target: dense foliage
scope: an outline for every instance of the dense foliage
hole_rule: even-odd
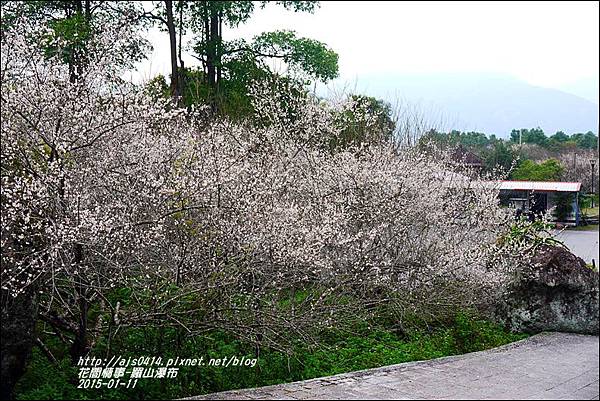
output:
[[[583,133],[575,133],[570,136],[560,131],[549,137],[539,128],[530,129],[512,130],[509,140],[500,139],[495,136],[477,132],[468,132],[452,131],[445,133],[432,130],[428,132],[419,139],[422,147],[429,143],[434,143],[438,146],[445,148],[451,148],[462,147],[472,152],[481,159],[484,166],[483,171],[487,172],[499,170],[510,172],[509,178],[516,180],[541,181],[568,181],[581,182],[583,192],[591,192],[592,188],[598,189],[598,174],[595,174],[595,182],[592,186],[592,170],[597,169],[598,163],[598,136],[591,132]]]
[[[29,369],[17,388],[17,399],[168,399],[234,389],[261,386],[308,379],[387,365],[459,354],[487,349],[521,339],[525,336],[507,333],[498,326],[474,318],[465,314],[458,314],[445,326],[436,327],[430,331],[414,331],[404,334],[379,327],[370,327],[364,322],[349,330],[327,329],[319,333],[320,343],[317,347],[311,347],[298,343],[290,355],[272,350],[263,350],[255,367],[183,367],[177,378],[165,383],[143,379],[135,389],[122,389],[102,390],[78,389],[72,380],[77,374],[77,369],[72,367],[68,358],[60,359],[57,364],[50,363],[40,350],[36,349]],[[253,358],[257,355],[254,345],[242,342],[222,332],[214,332],[203,337],[201,341],[187,337],[182,340],[174,329],[155,328],[129,329],[112,351],[127,357],[161,354],[165,357],[174,357],[182,355],[212,357],[235,356]],[[55,353],[60,358],[60,344],[56,344]],[[101,354],[102,348],[98,347],[94,354]]]
[[[29,39],[36,22],[26,21],[2,32],[2,274],[3,354],[3,380],[8,391],[24,370],[34,342],[49,360],[73,362],[95,350],[113,350],[128,341],[123,337],[142,327],[162,333],[176,333],[177,344],[205,342],[215,333],[251,346],[259,354],[275,350],[290,355],[326,342],[323,332],[345,330],[387,315],[392,328],[406,334],[415,326],[447,322],[457,311],[492,304],[511,276],[511,263],[497,263],[496,238],[508,227],[510,217],[498,206],[496,189],[452,172],[455,162],[443,151],[433,155],[397,145],[389,133],[394,129],[385,104],[367,97],[351,97],[338,103],[324,102],[310,95],[293,80],[259,80],[247,89],[252,116],[237,120],[215,116],[210,107],[178,108],[175,102],[121,81],[118,58],[134,28],[124,23],[96,36],[94,46],[87,48],[85,69],[73,79],[69,65],[63,62],[60,51],[50,55]],[[329,372],[336,364],[306,374]]]
[[[570,136],[561,131],[559,131],[549,137],[547,137],[543,130],[539,128],[513,130],[510,134],[510,140],[514,143],[535,144],[550,149],[557,150],[566,149],[574,147],[593,150],[598,148],[598,136],[590,131],[583,133],[575,133]]]
[[[390,104],[368,96],[351,95],[329,102],[309,94],[307,80],[328,80],[338,75],[337,55],[324,44],[286,31],[259,34],[252,42],[223,42],[221,24],[235,26],[248,20],[255,6],[253,2],[156,2],[153,11],[141,11],[137,5],[108,2],[71,1],[12,4],[2,26],[1,169],[2,395],[10,396],[16,383],[20,398],[86,398],[93,394],[75,389],[76,363],[83,356],[158,354],[168,356],[237,354],[259,357],[259,368],[226,371],[212,368],[185,371],[177,380],[149,381],[133,392],[111,391],[96,394],[106,398],[172,397],[307,378],[349,370],[484,349],[520,338],[490,324],[462,315],[461,310],[483,313],[500,298],[521,264],[522,253],[539,228],[516,222],[498,203],[498,191],[485,180],[498,178],[494,168],[512,169],[517,151],[507,142],[476,133],[427,134],[434,143],[424,147],[406,146],[421,135],[412,129],[422,123],[413,115],[395,116]],[[140,86],[123,81],[122,72],[143,53],[138,24],[152,19],[170,32],[173,73]],[[456,162],[449,144],[485,150],[484,159],[490,167],[484,180],[469,166]],[[198,36],[193,49],[204,63],[201,69],[184,68],[175,51],[186,28]],[[520,165],[515,171],[527,178],[563,173],[557,161]],[[314,11],[315,2],[278,2],[295,11]],[[283,75],[269,68],[268,58],[282,59],[289,70]]]
[[[554,159],[550,159],[540,163],[536,163],[530,160],[524,160],[512,173],[512,178],[516,180],[537,181],[559,181],[562,175],[564,169],[558,161]]]

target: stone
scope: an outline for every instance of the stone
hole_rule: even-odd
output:
[[[518,280],[510,286],[508,293],[496,308],[495,315],[497,319],[513,331],[533,333],[544,331],[558,331],[597,335],[599,331],[599,288],[598,273],[587,267],[584,261],[563,247],[545,245],[538,248],[532,257],[529,270]]]

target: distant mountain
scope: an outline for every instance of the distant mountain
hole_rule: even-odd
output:
[[[582,79],[569,83],[560,86],[559,89],[565,92],[570,93],[591,101],[598,104],[599,98],[599,82],[598,77],[590,77]]]
[[[450,74],[416,75],[401,75],[383,74],[358,77],[348,85],[353,91],[385,99],[393,103],[399,99],[422,106],[424,114],[432,113],[432,118],[437,119],[440,113],[444,115],[447,125],[444,129],[474,130],[506,138],[513,128],[530,128],[539,126],[548,134],[552,134],[559,130],[569,134],[577,132],[598,131],[598,106],[594,102],[575,95],[558,90],[534,86],[509,76],[490,74],[476,74],[456,73]],[[332,84],[339,87],[340,82]]]

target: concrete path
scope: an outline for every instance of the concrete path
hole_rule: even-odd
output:
[[[560,333],[543,333],[522,341],[491,350],[427,361],[407,363],[300,382],[259,388],[225,392],[190,398],[199,400],[208,399],[396,399],[591,399],[599,400],[599,342],[597,336],[590,336]]]
[[[571,251],[571,252],[580,257],[587,263],[591,263],[593,258],[598,266],[599,242],[599,231],[576,231],[564,230],[558,234],[556,238],[562,241]]]

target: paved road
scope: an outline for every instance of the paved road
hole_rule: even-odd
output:
[[[593,399],[598,400],[599,390],[599,342],[597,336],[590,336],[560,333],[543,333],[525,340],[492,350],[426,361],[407,363],[289,384],[211,394],[190,399],[340,399]]]
[[[557,235],[557,239],[563,241],[571,251],[571,252],[580,257],[587,263],[591,263],[592,259],[595,259],[596,265],[598,265],[599,243],[599,231],[573,231],[565,230]]]

